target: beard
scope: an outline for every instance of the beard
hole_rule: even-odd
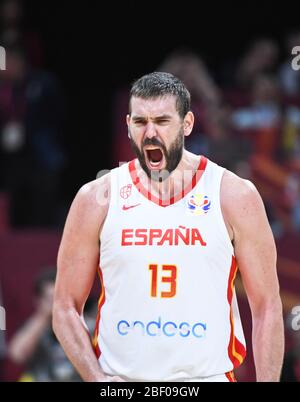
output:
[[[156,138],[147,138],[144,140],[140,149],[134,140],[133,140],[129,130],[129,137],[131,146],[137,157],[142,168],[150,179],[161,182],[167,179],[170,175],[177,167],[182,157],[184,146],[184,132],[182,127],[178,133],[174,141],[170,145],[169,149]],[[145,154],[143,150],[146,145],[151,145],[160,147],[165,159],[166,165],[164,169],[160,170],[152,170],[148,168],[146,161]]]

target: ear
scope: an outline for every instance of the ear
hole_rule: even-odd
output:
[[[128,129],[128,138],[131,138],[130,129],[129,128],[130,120],[130,116],[131,115],[127,114],[126,119],[126,121]]]
[[[189,111],[184,118],[183,123],[184,134],[185,136],[189,136],[191,134],[194,124],[194,114],[190,111]]]

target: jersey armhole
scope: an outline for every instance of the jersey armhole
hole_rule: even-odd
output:
[[[220,229],[222,230],[224,237],[225,240],[228,244],[232,252],[232,255],[234,255],[234,250],[232,242],[229,235],[225,221],[224,215],[222,210],[221,195],[221,190],[223,178],[226,171],[226,169],[221,167],[219,167],[220,171],[219,172],[217,183],[218,188],[216,192],[218,198],[217,203],[218,201],[218,207],[217,209],[219,217],[218,221],[220,222]]]
[[[103,236],[104,231],[106,230],[107,222],[111,213],[112,207],[112,200],[115,199],[115,188],[116,184],[115,183],[116,169],[112,169],[110,172],[110,181],[109,200],[109,204],[108,206],[106,215],[102,224],[102,226],[99,232],[99,237],[100,247],[101,245],[101,239]]]

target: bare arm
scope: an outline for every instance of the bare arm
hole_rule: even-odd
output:
[[[9,344],[9,348],[8,349],[10,358],[17,363],[24,363],[30,359],[36,351],[42,336],[50,328],[53,302],[53,294],[54,284],[50,282],[44,285],[42,293],[38,298],[37,310],[27,321],[23,327],[14,335]]]
[[[24,363],[30,359],[36,350],[39,342],[46,329],[50,327],[51,319],[50,313],[48,316],[39,311],[37,311],[26,323],[24,327],[19,330],[14,336],[10,342],[8,350],[9,350],[9,357],[16,363],[20,364]]]
[[[282,366],[284,347],[284,335],[282,311],[282,305],[279,293],[279,287],[276,269],[276,247],[261,198],[253,184],[248,181],[243,180],[228,172],[224,173],[221,190],[223,214],[232,234],[235,254],[251,309],[253,328],[252,335],[253,349],[257,381],[279,381]]]
[[[53,314],[53,328],[56,335],[71,362],[85,381],[103,381],[108,380],[101,369],[93,350],[90,337],[83,318],[83,309],[92,286],[99,261],[99,233],[107,212],[108,204],[108,198],[103,204],[103,197],[109,190],[109,175],[83,186],[76,196],[70,209],[66,223],[58,255],[58,270],[55,290]],[[100,203],[98,194],[103,195]]]

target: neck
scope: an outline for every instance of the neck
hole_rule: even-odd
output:
[[[137,173],[143,186],[149,190],[153,194],[158,197],[162,199],[167,199],[172,197],[184,190],[187,185],[191,182],[192,178],[198,167],[200,161],[200,157],[185,150],[184,149],[182,157],[177,167],[164,181],[160,182],[152,180],[148,177],[138,162],[137,167]]]

